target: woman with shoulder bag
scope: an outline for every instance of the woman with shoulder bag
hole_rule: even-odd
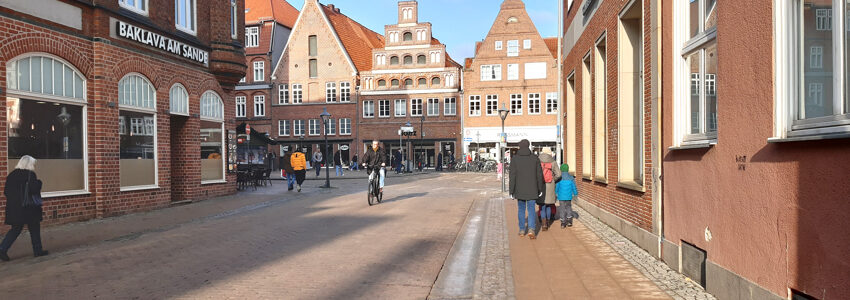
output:
[[[0,260],[10,261],[7,252],[22,231],[25,224],[30,232],[34,256],[37,257],[47,255],[48,251],[42,249],[40,230],[40,223],[43,219],[42,215],[41,190],[42,183],[34,172],[36,161],[32,156],[25,155],[19,161],[14,171],[8,174],[4,188],[4,193],[6,197],[5,216],[5,223],[13,228],[8,232],[0,245]]]

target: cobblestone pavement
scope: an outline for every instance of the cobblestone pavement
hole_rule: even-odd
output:
[[[54,251],[47,257],[33,258],[19,254],[13,256],[13,261],[0,264],[0,299],[353,299],[423,299],[427,296],[473,203],[485,195],[486,189],[473,188],[483,175],[467,174],[434,174],[425,176],[388,179],[384,203],[371,207],[367,206],[364,180],[339,180],[334,182],[334,189],[317,189],[322,182],[309,183],[302,194],[287,193],[283,184],[242,193],[235,197],[227,197],[136,216],[55,227],[45,231],[45,235],[65,234],[70,237],[95,236],[89,243],[73,247],[61,237],[48,238],[47,248]],[[115,224],[130,228],[134,222],[147,229],[127,234],[112,228]],[[206,208],[205,213],[187,218],[174,212],[191,213],[194,205]],[[21,238],[13,248],[24,254],[29,242]]]
[[[708,293],[698,284],[679,273],[671,269],[663,262],[655,258],[632,242],[627,239],[576,205],[573,205],[573,209],[581,216],[581,223],[594,233],[636,268],[665,292],[675,299],[693,299],[704,300],[715,299],[715,297]]]

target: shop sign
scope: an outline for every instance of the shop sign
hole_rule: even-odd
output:
[[[344,151],[346,151],[350,149],[348,145],[341,145],[340,147],[339,145],[339,150]]]
[[[237,154],[237,147],[236,140],[237,142],[236,134],[236,130],[227,130],[227,139],[226,143],[228,151],[227,153],[228,171],[231,172],[236,172]]]
[[[202,64],[208,67],[209,59],[209,54],[208,52],[186,44],[147,30],[121,21],[117,21],[117,29],[118,36],[140,43],[148,45],[194,61]]]

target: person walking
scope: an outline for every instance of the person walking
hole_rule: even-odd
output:
[[[313,155],[312,160],[313,165],[317,178],[320,174],[321,169],[323,162],[323,155],[321,151],[317,150],[316,150]]]
[[[514,160],[510,167],[509,176],[510,182],[509,187],[509,191],[512,198],[517,200],[518,210],[519,236],[523,237],[527,233],[530,239],[535,239],[535,221],[536,217],[535,206],[535,201],[542,196],[545,186],[541,164],[538,158],[532,154],[529,147],[530,143],[526,138],[519,142],[519,150],[513,159]]]
[[[285,179],[287,180],[288,188],[288,192],[294,189],[296,182],[296,178],[295,171],[292,166],[291,159],[293,150],[287,150],[281,157],[281,168],[284,172],[286,176]]]
[[[334,154],[334,163],[337,177],[342,176],[344,176],[342,165],[343,160],[342,159],[341,153],[338,149]]]
[[[443,155],[441,151],[437,156],[437,160],[436,171],[441,172],[442,172],[443,168],[442,169],[443,161]]]
[[[42,215],[43,211],[40,203],[33,203],[32,197],[41,198],[41,189],[42,183],[36,176],[35,169],[36,159],[28,155],[24,155],[17,164],[15,170],[8,174],[4,188],[4,193],[7,200],[5,208],[5,224],[13,226],[0,244],[0,260],[6,261],[10,260],[7,253],[26,225],[30,234],[34,257],[49,255],[47,251],[43,249],[40,232],[40,223],[43,219]]]
[[[562,174],[562,178],[556,185],[556,192],[559,204],[559,210],[561,224],[561,228],[572,227],[572,222],[573,214],[571,206],[571,202],[574,197],[578,195],[574,177],[569,174],[569,166],[566,164],[562,164],[560,168]]]
[[[301,186],[306,178],[307,166],[306,158],[305,154],[296,149],[291,156],[290,162],[295,174],[296,186],[298,192],[301,192]]]
[[[402,173],[402,165],[403,163],[401,150],[398,150],[394,152],[393,166],[394,164],[396,171],[397,175],[398,174]]]
[[[358,159],[358,155],[356,154],[352,157],[350,167],[349,165],[350,170],[359,170]]]
[[[540,160],[545,186],[545,191],[538,203],[541,204],[541,211],[540,216],[543,231],[547,231],[552,222],[552,209],[557,201],[555,190],[556,183],[561,177],[562,173],[555,160],[552,150],[548,147],[544,147],[538,158]]]

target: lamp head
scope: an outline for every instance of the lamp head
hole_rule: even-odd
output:
[[[508,111],[504,104],[503,104],[501,109],[498,110],[500,117],[503,121],[505,120],[508,115]]]
[[[328,113],[326,106],[325,108],[324,106],[323,111],[320,115],[320,116],[322,119],[324,121],[331,117],[331,115],[332,114]]]

